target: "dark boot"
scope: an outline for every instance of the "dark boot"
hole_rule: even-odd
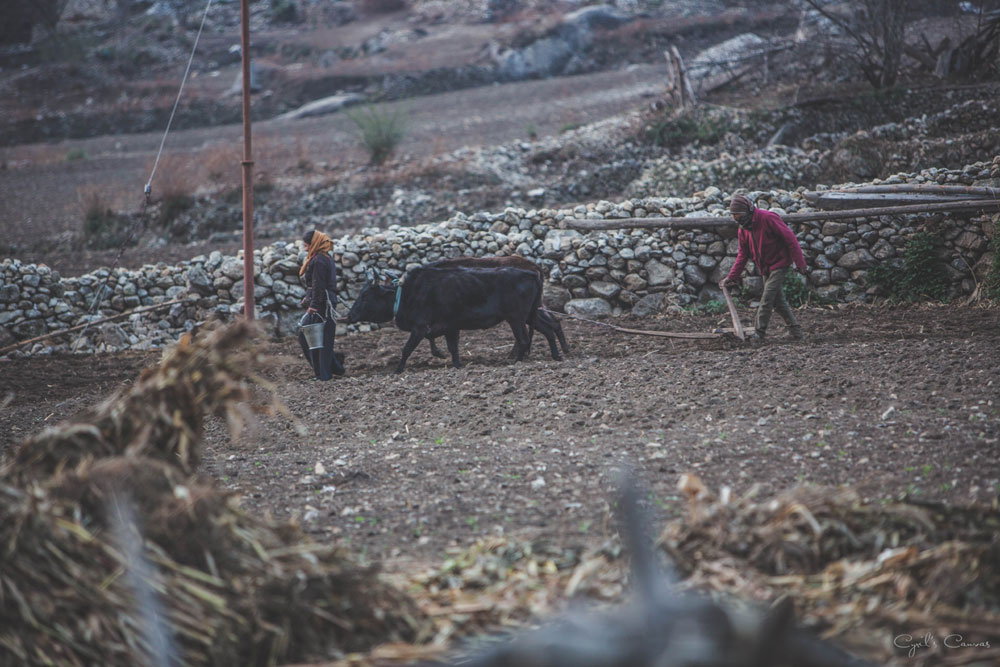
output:
[[[789,339],[798,341],[803,339],[803,333],[802,329],[800,325],[794,325],[789,328],[788,333],[788,337]]]

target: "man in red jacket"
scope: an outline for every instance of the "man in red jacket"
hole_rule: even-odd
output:
[[[783,291],[785,276],[793,265],[801,273],[806,274],[806,265],[801,248],[795,235],[780,217],[771,211],[759,209],[744,195],[733,195],[729,210],[739,227],[738,234],[739,247],[736,261],[728,275],[720,283],[720,287],[737,284],[748,259],[752,259],[764,279],[764,288],[757,314],[755,327],[756,331],[750,339],[751,344],[758,345],[763,342],[772,312],[776,308],[788,326],[790,338],[798,340],[802,338],[802,330],[786,300]]]

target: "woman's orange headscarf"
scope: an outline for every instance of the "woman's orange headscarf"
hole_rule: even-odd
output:
[[[317,230],[313,233],[312,238],[307,250],[307,257],[300,270],[299,275],[302,276],[305,272],[309,264],[318,253],[330,252],[333,248],[333,243],[330,237],[324,233]]]

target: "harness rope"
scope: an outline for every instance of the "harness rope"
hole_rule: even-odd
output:
[[[128,232],[118,250],[107,275],[100,285],[90,306],[87,313],[88,320],[85,326],[71,345],[71,351],[75,352],[88,329],[98,305],[102,302],[105,289],[119,262],[126,248],[132,241],[140,224],[145,226],[145,212],[151,198],[153,178],[157,169],[172,122],[180,101],[183,89],[191,69],[194,57],[209,11],[214,0],[207,0],[207,2],[177,94],[148,179],[143,190],[143,201],[136,216],[130,225]]]
[[[151,192],[151,184],[163,151],[164,145],[180,100],[184,86],[188,77],[196,50],[213,0],[208,0],[202,18],[197,35],[194,41],[187,65],[184,72],[175,101],[172,108],[164,134],[162,138],[154,164],[145,188],[147,195]]]

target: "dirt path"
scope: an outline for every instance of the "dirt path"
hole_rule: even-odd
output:
[[[116,251],[86,253],[72,263],[64,255],[74,248],[59,240],[61,232],[80,232],[85,206],[80,196],[99,191],[112,207],[127,210],[138,209],[162,134],[149,133],[0,148],[0,192],[0,227],[6,231],[3,245],[23,244],[36,249],[18,256],[25,261],[43,261],[71,275],[111,262]],[[634,108],[662,89],[662,68],[658,65],[638,65],[624,69],[579,76],[488,86],[414,98],[389,105],[406,109],[407,133],[397,152],[403,161],[448,152],[464,146],[493,145],[527,138],[533,129],[540,137],[558,133],[565,126],[593,122]],[[255,171],[276,175],[301,159],[328,164],[330,178],[336,178],[338,171],[357,168],[367,161],[352,121],[342,113],[315,118],[264,121],[254,124]],[[164,181],[172,178],[170,169],[197,169],[199,163],[232,153],[232,173],[238,173],[238,160],[242,144],[240,124],[171,132],[166,145],[166,166],[161,162],[153,188],[159,192]],[[164,249],[129,248],[121,262],[126,266],[138,266],[147,262],[194,256],[204,249],[181,247],[173,253],[179,257],[164,257]],[[82,151],[86,159],[66,161],[71,151]],[[258,218],[258,224],[267,225],[267,218]],[[240,221],[233,220],[233,229],[239,229]]]
[[[598,545],[611,536],[607,500],[615,465],[636,465],[662,520],[681,509],[675,485],[681,472],[695,472],[715,489],[728,484],[738,495],[758,489],[765,494],[799,483],[851,484],[870,497],[993,501],[1000,490],[1000,354],[1000,309],[923,306],[889,309],[865,307],[801,311],[810,338],[802,344],[783,341],[780,326],[772,343],[756,351],[719,342],[693,343],[618,334],[582,322],[564,323],[573,351],[568,361],[553,362],[537,347],[528,363],[508,363],[509,334],[498,329],[462,337],[463,370],[450,369],[419,347],[402,377],[390,374],[405,336],[392,329],[346,337],[337,344],[347,355],[349,376],[326,384],[313,381],[292,340],[272,344],[267,376],[277,383],[279,395],[307,430],[303,437],[285,419],[261,418],[232,443],[217,422],[209,426],[205,472],[241,495],[248,511],[298,518],[318,539],[340,541],[358,554],[404,567],[441,556],[444,549],[496,532],[547,540],[559,546]],[[129,382],[155,355],[0,361],[0,398],[14,391],[13,403],[0,414],[0,452],[35,431],[96,401],[101,394]],[[706,331],[725,322],[722,316],[694,315],[624,324],[675,331]]]

